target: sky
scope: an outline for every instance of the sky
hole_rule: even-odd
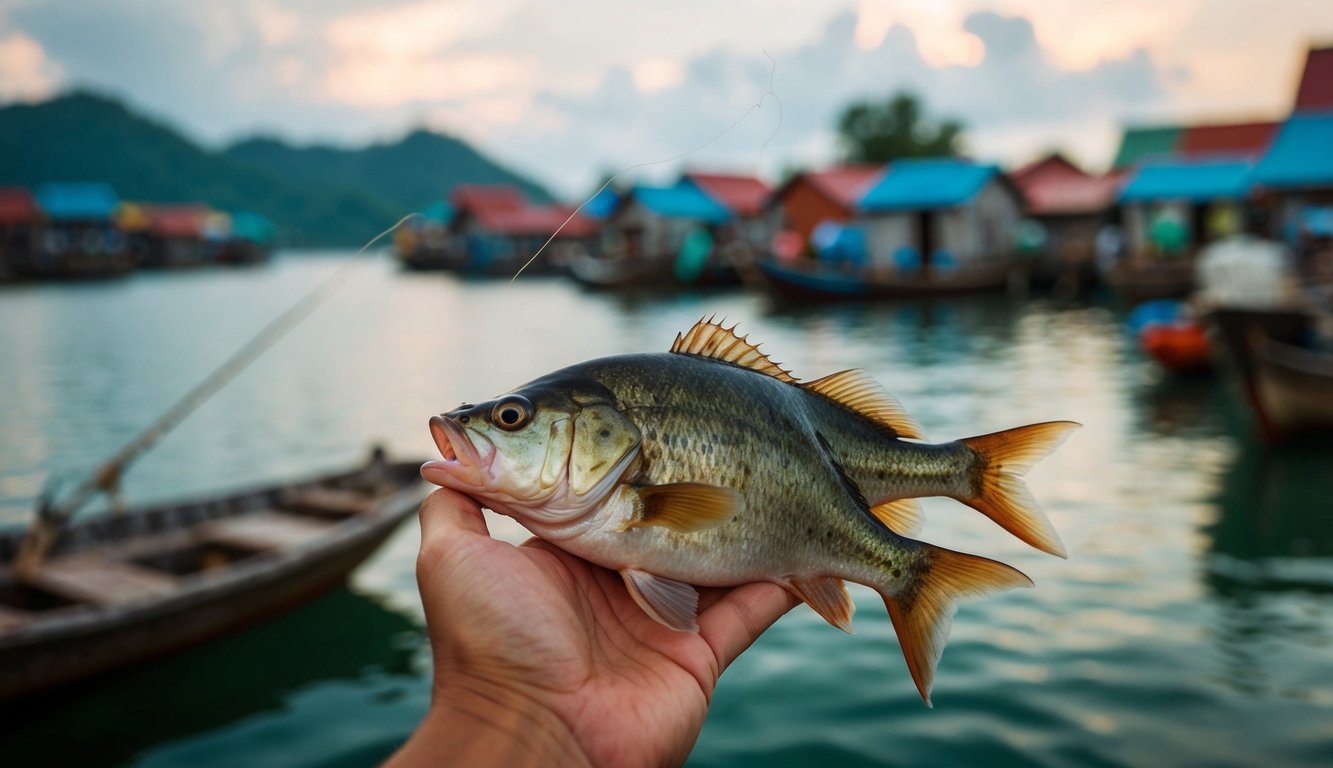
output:
[[[1326,0],[829,0],[676,0],[672,2],[482,0],[0,0],[0,102],[35,101],[78,86],[109,93],[213,148],[257,134],[343,146],[394,140],[418,126],[449,133],[570,198],[586,193],[610,171],[657,181],[685,166],[779,176],[785,168],[826,164],[837,160],[836,117],[848,102],[905,89],[920,95],[930,115],[963,121],[968,154],[1011,167],[1057,148],[1095,169],[1110,162],[1123,124],[1278,119],[1289,110],[1307,46],[1333,44],[1333,13]]]

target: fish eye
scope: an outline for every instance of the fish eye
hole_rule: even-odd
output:
[[[508,431],[515,431],[524,427],[531,420],[533,413],[533,407],[527,399],[521,396],[514,395],[506,398],[497,403],[492,410],[491,419],[494,424],[501,429]]]

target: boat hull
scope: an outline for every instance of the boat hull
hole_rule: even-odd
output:
[[[770,260],[758,262],[759,271],[771,291],[784,298],[800,301],[903,299],[972,294],[1004,291],[1015,283],[1016,267],[1011,261],[1003,260],[941,272],[929,272],[913,275],[843,271],[813,267],[782,265]]]

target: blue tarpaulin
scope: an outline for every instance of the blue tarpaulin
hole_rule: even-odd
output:
[[[1193,162],[1177,161],[1143,165],[1133,174],[1120,194],[1120,202],[1175,200],[1203,203],[1215,200],[1240,200],[1248,196],[1253,186],[1252,170],[1249,163],[1234,161]]]
[[[957,207],[966,203],[979,192],[999,172],[995,166],[978,164],[951,158],[905,159],[894,161],[883,178],[863,195],[859,203],[860,210],[870,212],[879,212]]]
[[[1281,125],[1269,150],[1254,168],[1254,179],[1269,188],[1333,187],[1333,112],[1293,115]]]
[[[659,215],[670,218],[682,218],[713,222],[723,222],[731,219],[731,213],[718,202],[691,183],[681,183],[671,187],[636,186],[631,193],[635,199],[646,208]]]
[[[104,183],[47,183],[37,188],[36,197],[40,208],[46,216],[55,221],[66,221],[79,220],[108,221],[119,204],[118,196],[111,186]]]

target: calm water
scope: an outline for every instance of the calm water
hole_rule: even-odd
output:
[[[799,375],[811,377],[847,367],[866,367],[891,388],[936,440],[1070,417],[1087,425],[1029,478],[1071,551],[1068,562],[1041,555],[955,502],[928,500],[924,540],[1012,562],[1033,577],[1039,587],[962,605],[937,676],[933,711],[921,706],[877,596],[855,586],[858,633],[845,637],[802,607],[784,619],[725,675],[691,763],[701,766],[870,765],[1331,765],[1333,749],[1333,447],[1266,452],[1250,444],[1247,424],[1224,383],[1163,381],[1133,350],[1108,309],[991,300],[782,312],[760,297],[737,293],[630,299],[587,294],[564,282],[470,283],[438,275],[401,275],[384,259],[370,259],[334,300],[167,439],[128,476],[126,494],[139,501],[206,492],[351,464],[376,440],[402,455],[432,455],[426,418],[461,401],[491,395],[558,366],[604,354],[662,349],[703,313],[726,314]],[[0,715],[0,763],[21,764],[248,765],[365,765],[386,755],[409,734],[428,704],[429,662],[413,576],[417,532],[408,524],[344,588],[283,619],[199,649]],[[0,525],[20,524],[48,475],[76,478],[125,440],[282,308],[341,263],[339,256],[283,258],[258,270],[144,275],[113,284],[0,288]]]

